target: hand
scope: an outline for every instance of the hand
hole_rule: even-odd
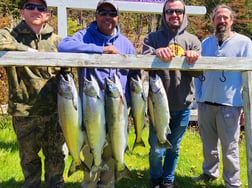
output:
[[[187,64],[191,65],[195,63],[198,59],[200,55],[199,52],[190,50],[189,51],[185,51],[184,56],[186,56],[186,58]]]
[[[103,51],[104,54],[119,54],[118,50],[114,47],[116,46],[104,46]]]
[[[156,50],[156,56],[160,58],[162,61],[167,62],[171,62],[174,57],[176,56],[172,51],[170,48],[166,47],[167,48],[160,48]]]

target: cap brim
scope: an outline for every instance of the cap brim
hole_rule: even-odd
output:
[[[101,6],[105,4],[109,4],[109,5],[113,6],[114,9],[118,11],[118,9],[117,5],[114,4],[110,2],[104,2],[99,4],[98,3],[97,10],[101,7]]]

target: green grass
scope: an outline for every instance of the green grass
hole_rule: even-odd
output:
[[[192,129],[189,129],[186,134],[181,144],[180,154],[175,174],[175,187],[184,188],[190,188],[194,187],[199,188],[218,188],[225,187],[221,177],[210,184],[198,183],[191,182],[191,177],[195,177],[202,173],[202,169],[201,167],[203,159],[202,154],[202,146],[198,132]],[[19,161],[18,148],[15,135],[9,117],[4,117],[0,116],[0,184],[0,188],[9,188],[16,187],[14,188],[22,187],[23,176]],[[139,147],[132,151],[132,147],[134,142],[135,137],[133,128],[129,128],[129,133],[128,142],[129,148],[129,152],[125,154],[125,162],[127,166],[131,171],[132,175],[132,179],[123,179],[116,183],[116,187],[121,188],[149,188],[149,172],[148,153],[149,149],[148,140],[148,128],[145,128],[143,132],[143,136],[146,146],[146,148]],[[65,182],[65,188],[71,188],[80,187],[83,176],[83,172],[77,172],[70,177],[67,177],[67,171],[69,168],[71,161],[70,155],[66,160],[66,166],[64,174]],[[240,144],[240,154],[241,176],[242,188],[248,187],[248,185],[246,155],[245,141],[243,132],[243,138]],[[220,174],[222,174],[222,163],[220,169]],[[42,152],[40,154],[43,159]],[[43,182],[44,178],[42,178]]]

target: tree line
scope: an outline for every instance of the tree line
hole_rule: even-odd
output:
[[[252,39],[252,0],[189,0],[191,1],[185,0],[186,5],[199,6],[205,6],[207,10],[207,14],[200,16],[188,16],[189,22],[188,28],[190,32],[197,35],[201,40],[213,32],[213,28],[211,24],[211,15],[212,11],[216,5],[224,3],[232,7],[236,15],[235,21],[233,26],[233,30],[246,35]],[[140,40],[141,36],[146,34],[159,28],[161,19],[161,14],[134,13],[130,13],[122,12],[120,15],[120,25],[122,32],[134,41]],[[17,22],[17,20],[20,20],[19,9],[21,0],[0,0],[0,17],[2,22],[0,22],[0,28],[6,26],[13,27]],[[90,22],[94,19],[94,11],[80,10],[74,10],[68,9],[68,35],[71,35],[78,30],[84,27],[87,27]],[[54,27],[57,28],[57,11],[55,8],[51,8],[53,17],[50,21]],[[85,1],[86,0],[82,0],[84,4]]]

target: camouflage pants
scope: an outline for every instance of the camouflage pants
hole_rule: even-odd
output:
[[[42,149],[45,159],[44,165],[45,167],[45,181],[48,188],[53,188],[64,187],[64,183],[63,174],[65,165],[64,160],[64,154],[62,148],[64,141],[64,137],[60,127],[58,123],[58,118],[56,114],[52,115],[43,117],[13,117],[13,124],[14,128],[17,138],[19,148],[19,152],[21,164],[25,180],[24,181],[24,188],[41,188],[41,182],[42,166],[41,159],[38,155],[39,151]]]
[[[113,158],[112,157],[112,152],[111,145],[109,144],[107,144],[105,148],[103,150],[102,158],[109,167],[109,170],[98,173],[94,176],[97,177],[94,179],[91,177],[89,172],[84,171],[84,179],[82,183],[82,188],[114,188],[115,186],[115,179],[114,175],[115,169],[115,162]],[[88,145],[86,145],[83,149],[82,151],[84,156],[84,163],[87,164],[88,167],[91,168],[93,161],[93,156],[90,152],[90,149]]]

